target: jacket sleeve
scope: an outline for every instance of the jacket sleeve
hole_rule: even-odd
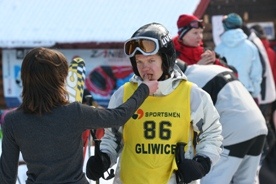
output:
[[[252,63],[252,69],[250,75],[250,76],[254,90],[252,93],[252,96],[255,98],[257,98],[259,95],[261,91],[262,72],[262,66],[261,61],[259,56],[258,51],[256,46],[252,45],[252,52],[253,56]]]
[[[111,166],[112,166],[116,163],[122,148],[123,148],[122,133],[122,125],[121,127],[107,128],[105,129],[105,133],[101,140],[100,149],[103,152],[108,154],[110,158],[111,162]],[[111,97],[109,103],[108,108],[115,108],[123,103],[123,86],[121,86]]]
[[[196,155],[208,156],[211,160],[213,165],[218,161],[220,157],[220,153],[222,152],[222,142],[223,138],[221,134],[222,130],[221,122],[220,124],[219,119],[219,115],[217,111],[212,102],[211,98],[208,93],[207,93],[200,88],[194,85],[191,92],[191,111],[192,111],[191,115],[193,127],[194,131],[198,133],[196,148]]]
[[[3,125],[3,134],[4,134],[2,142],[2,153],[0,159],[0,182],[1,184],[5,184],[16,183],[16,178],[18,170],[18,166],[19,154],[20,153],[19,148],[15,141],[14,136],[13,130],[12,126],[13,126],[12,120],[12,116],[6,115],[5,118],[5,122]]]

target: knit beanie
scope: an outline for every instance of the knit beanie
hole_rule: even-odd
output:
[[[202,21],[203,20],[199,20],[196,16],[193,15],[184,14],[180,15],[177,22],[178,32],[179,38],[182,39],[185,34],[190,30],[193,28],[197,28],[192,26],[191,27],[191,22],[195,21],[199,23],[199,27],[203,28]]]
[[[235,13],[231,13],[225,16],[224,17],[222,21],[223,25],[225,31],[232,29],[241,28],[241,27],[243,23],[242,18],[237,14]]]

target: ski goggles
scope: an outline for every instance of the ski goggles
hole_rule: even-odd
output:
[[[180,28],[178,30],[179,33],[186,29],[197,28],[195,29],[200,28],[204,28],[204,26],[202,22],[203,21],[195,21],[197,20],[190,22],[188,25]]]
[[[135,55],[136,51],[140,51],[142,54],[147,56],[156,54],[159,50],[159,43],[157,39],[149,37],[133,37],[125,42],[124,46],[124,50],[125,54],[129,57],[133,57]]]

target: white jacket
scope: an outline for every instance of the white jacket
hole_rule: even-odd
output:
[[[260,85],[262,80],[262,67],[260,59],[257,48],[251,41],[247,39],[247,35],[239,28],[237,29],[232,29],[225,32],[221,35],[221,43],[215,47],[215,51],[221,56],[226,58],[228,64],[234,66],[237,70],[239,79],[250,93],[251,93],[254,98],[258,98],[260,94],[261,89]]]
[[[267,53],[263,44],[261,40],[257,36],[254,32],[251,32],[248,39],[252,41],[257,47],[261,54],[264,60],[265,64],[264,82],[263,86],[261,86],[261,93],[259,97],[259,104],[263,104],[272,103],[276,98],[276,93],[274,80],[273,76],[269,59]]]
[[[222,134],[224,138],[223,142],[223,146],[227,146],[243,142],[258,136],[261,135],[266,135],[268,130],[267,129],[266,122],[259,108],[256,104],[252,97],[246,89],[239,80],[233,80],[229,73],[233,72],[227,68],[221,66],[215,65],[188,65],[185,74],[188,78],[188,80],[195,83],[200,87],[211,93],[212,99],[216,99],[215,106],[219,113],[220,117],[220,121],[222,125]],[[211,86],[206,86],[211,84]]]
[[[217,111],[213,105],[210,96],[204,91],[197,86],[198,85],[193,84],[191,91],[191,101],[190,105],[191,109],[191,121],[193,125],[194,130],[200,132],[198,139],[198,143],[196,147],[196,154],[207,156],[211,159],[213,165],[217,162],[220,157],[222,141],[221,131],[222,131],[221,125],[219,121],[219,116]],[[107,153],[111,159],[111,166],[116,163],[122,149],[124,143],[122,141],[122,126],[117,128],[106,129],[104,137],[102,139],[100,147],[101,151]],[[164,81],[159,81],[158,91],[153,95],[160,96],[165,96],[171,93],[179,84],[180,80],[186,80],[186,76],[182,73],[178,67],[176,66],[171,78]],[[109,103],[109,108],[113,108],[118,106],[123,103],[123,86],[121,86],[112,96]],[[192,143],[188,143],[188,149],[185,154],[185,158],[188,158],[192,159],[195,155]],[[121,183],[119,176],[120,169],[120,165],[118,161],[114,182],[114,183],[119,184]],[[140,78],[134,75],[129,81],[140,84],[142,82]],[[169,184],[176,184],[175,174],[173,174],[170,179]],[[171,103],[182,103],[176,100]],[[196,183],[197,181],[192,182]]]

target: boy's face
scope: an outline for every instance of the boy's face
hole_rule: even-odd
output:
[[[161,56],[158,55],[158,54],[147,56],[145,56],[141,54],[136,54],[135,56],[137,68],[140,75],[143,80],[144,78],[144,76],[147,75],[149,80],[157,80],[161,77],[163,73],[162,66],[162,61]]]

